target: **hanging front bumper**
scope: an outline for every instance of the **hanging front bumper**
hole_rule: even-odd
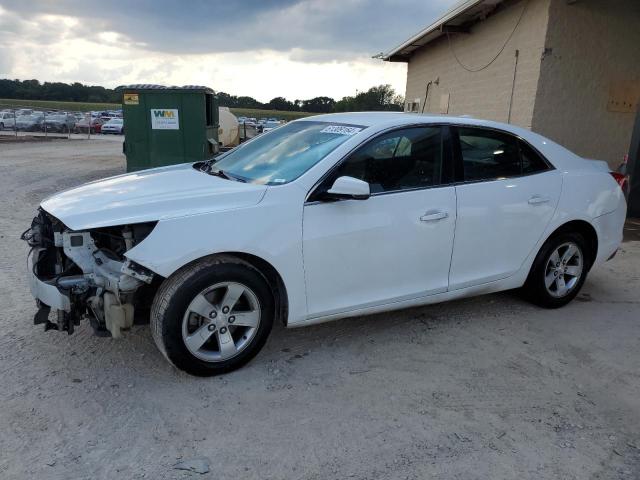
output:
[[[55,284],[55,280],[51,280],[50,283],[39,279],[34,272],[34,264],[43,248],[33,248],[29,253],[27,262],[28,268],[28,278],[32,295],[42,303],[56,310],[61,310],[67,312],[71,312],[71,303],[69,297],[63,294]]]

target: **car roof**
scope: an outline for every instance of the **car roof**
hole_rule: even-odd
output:
[[[369,127],[376,126],[396,126],[408,125],[418,123],[433,123],[460,124],[491,127],[510,131],[523,130],[522,128],[509,124],[462,115],[461,116],[430,114],[423,114],[399,112],[351,112],[347,113],[336,113],[306,117],[300,121],[314,121],[331,122],[352,124]]]

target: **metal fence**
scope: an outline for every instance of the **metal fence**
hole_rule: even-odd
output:
[[[262,132],[262,128],[257,124],[247,121],[243,121],[245,122],[239,123],[239,138],[240,142],[243,142],[257,136]]]
[[[8,140],[7,136],[22,137],[43,137],[77,139],[89,139],[93,137],[104,137],[105,133],[120,135],[124,134],[124,121],[121,109],[98,111],[46,108],[40,104],[25,102],[6,104],[0,103],[0,140]],[[275,124],[284,123],[283,120],[272,119],[260,118],[238,117],[238,136],[240,143],[249,140],[263,133],[266,127],[275,127],[266,123]],[[115,119],[121,121],[121,128],[108,127],[108,132],[103,131],[103,125]]]
[[[89,111],[80,111],[46,108],[26,103],[18,105],[6,105],[0,104],[0,135],[5,137],[11,135],[17,138],[21,136],[63,138],[85,138],[89,139],[93,136],[107,134],[107,128],[103,134],[102,127],[109,122],[108,133],[117,134],[124,134],[124,127],[121,110]]]

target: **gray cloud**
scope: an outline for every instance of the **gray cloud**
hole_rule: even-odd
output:
[[[0,6],[7,11],[9,20],[0,25],[0,38],[7,35],[27,36],[37,43],[56,35],[55,26],[49,24],[46,32],[30,32],[31,25],[28,21],[42,14],[63,15],[79,18],[78,36],[92,36],[109,30],[123,35],[126,40],[151,51],[183,54],[252,51],[260,49],[291,52],[291,58],[297,61],[319,63],[346,60],[369,55],[391,48],[433,20],[452,4],[454,0],[246,0],[239,2],[226,0],[212,1],[141,0],[133,2],[124,0],[92,1],[0,0]]]

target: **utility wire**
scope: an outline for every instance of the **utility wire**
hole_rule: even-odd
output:
[[[483,70],[487,68],[494,63],[504,50],[506,46],[514,34],[522,19],[529,2],[529,0],[526,0],[522,10],[518,19],[513,29],[506,39],[504,43],[497,53],[488,63],[481,67],[475,68],[467,66],[461,62],[452,46],[449,32],[447,32],[447,39],[450,51],[458,64],[464,69],[469,72],[475,73]]]

